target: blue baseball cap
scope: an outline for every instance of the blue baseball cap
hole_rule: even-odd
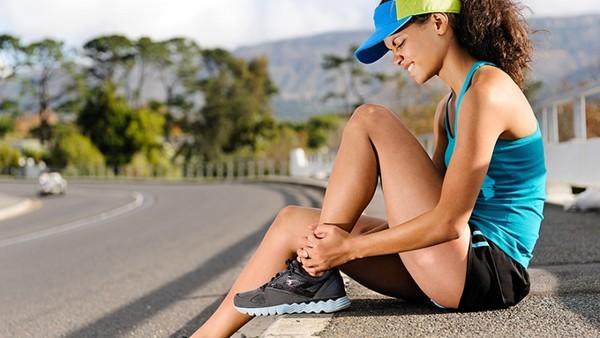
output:
[[[375,27],[375,31],[354,53],[355,57],[362,63],[369,64],[378,60],[388,52],[388,48],[384,44],[383,40],[401,28],[415,15],[438,12],[460,13],[461,5],[460,0],[392,0],[381,4],[375,9],[373,19]]]

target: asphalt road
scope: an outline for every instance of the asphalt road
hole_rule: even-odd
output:
[[[41,198],[36,209],[27,214],[0,222],[0,337],[176,337],[193,332],[213,311],[256,246],[279,209],[288,204],[311,206],[319,204],[322,194],[311,189],[274,184],[240,184],[206,185],[194,183],[165,183],[161,184],[90,182],[71,182],[66,196]],[[0,192],[9,195],[35,199],[35,184],[26,182],[0,182]],[[258,335],[276,318],[267,317],[255,321],[241,332],[248,335]]]

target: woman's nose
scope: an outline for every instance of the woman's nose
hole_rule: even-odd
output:
[[[400,66],[401,62],[403,61],[403,57],[396,51],[398,50],[394,51],[393,52],[393,61],[394,65]]]

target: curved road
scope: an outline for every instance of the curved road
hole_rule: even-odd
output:
[[[176,337],[193,332],[213,311],[256,246],[279,209],[289,204],[312,206],[320,204],[322,195],[315,190],[276,184],[237,184],[207,185],[192,183],[146,183],[70,182],[66,196],[41,198],[38,208],[27,214],[0,222],[0,337]],[[0,182],[0,192],[10,195],[34,198],[35,184],[26,182]],[[266,317],[256,321],[241,333],[248,335],[258,335],[273,319]]]

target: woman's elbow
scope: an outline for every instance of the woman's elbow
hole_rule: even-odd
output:
[[[443,224],[440,228],[441,232],[441,236],[442,242],[447,242],[459,239],[463,234],[466,228],[468,228],[468,224],[467,220],[459,219],[455,218],[451,218],[442,223]]]

